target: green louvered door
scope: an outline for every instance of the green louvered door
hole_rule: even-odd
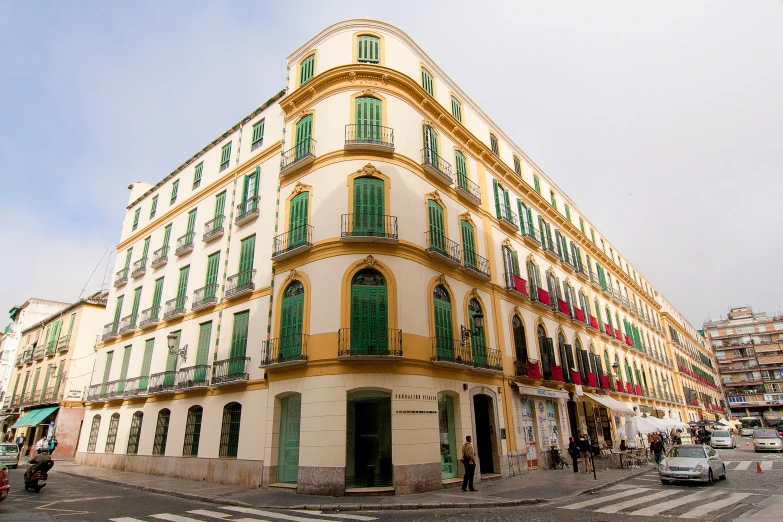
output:
[[[228,371],[228,375],[244,374],[245,370],[245,360],[247,344],[249,323],[249,312],[242,312],[234,315],[234,319],[231,342],[230,359]]]
[[[298,479],[301,411],[301,394],[292,394],[281,399],[280,429],[279,434],[277,481],[283,483],[297,483]]]
[[[217,292],[217,283],[219,264],[219,260],[220,252],[216,252],[208,257],[208,261],[205,284],[204,299],[211,299],[215,297]]]
[[[426,124],[424,127],[424,160],[429,164],[440,170],[438,158],[438,145],[437,136],[433,130]]]
[[[384,194],[384,185],[382,180],[362,177],[354,180],[354,208],[353,235],[364,236],[383,236],[385,232],[384,213],[385,209]]]
[[[475,268],[477,267],[474,236],[474,231],[472,226],[466,221],[462,220],[461,223],[461,228],[463,248],[464,266],[470,268]]]
[[[311,154],[312,149],[311,143],[312,133],[312,115],[307,115],[298,122],[296,126],[296,140],[295,161]]]
[[[434,291],[433,297],[434,320],[436,340],[436,354],[440,360],[452,361],[455,359],[453,339],[452,309],[449,295],[441,286],[437,286]]]
[[[255,245],[255,234],[241,241],[240,248],[240,259],[238,279],[237,284],[237,288],[241,288],[246,285],[252,282]]]
[[[102,398],[107,392],[107,383],[109,379],[113,359],[114,351],[109,351],[106,355],[103,377],[101,383],[100,394]]]
[[[132,346],[126,346],[124,350],[121,369],[118,386],[118,393],[123,393],[125,389],[125,383],[127,376],[130,359],[131,354]],[[48,377],[48,371],[47,374]]]
[[[434,200],[428,200],[428,211],[429,223],[430,241],[429,248],[445,255],[447,255],[446,246],[445,229],[444,225],[443,210],[441,206]]]
[[[136,324],[141,295],[142,287],[139,287],[134,290],[134,294],[131,312],[131,320],[134,325]]]
[[[176,310],[184,309],[187,297],[186,298],[188,282],[190,266],[187,266],[180,269],[177,291],[177,296],[175,306]]]
[[[308,214],[309,192],[302,192],[293,198],[290,203],[289,242],[288,248],[295,248],[306,243],[308,239]]]
[[[138,389],[143,391],[148,388],[149,377],[154,344],[154,339],[150,339],[145,342],[145,346],[140,374]]]
[[[279,351],[278,357],[280,362],[294,359],[298,359],[301,354],[301,347],[303,327],[304,295],[304,287],[300,281],[293,281],[285,290],[282,303],[281,324]]]
[[[194,371],[194,382],[202,382],[206,381],[206,366],[208,362],[209,350],[209,346],[211,335],[212,323],[211,321],[200,325],[197,351],[196,356],[196,368]]]
[[[485,332],[485,328],[482,328],[478,333],[478,335],[471,336],[471,345],[474,365],[478,367],[482,367],[486,366],[487,360],[487,356]],[[469,304],[468,309],[468,323],[473,330],[474,316],[482,312],[480,306],[476,300],[472,299]]]
[[[178,358],[178,351],[180,347],[181,331],[178,331],[173,333],[176,335],[176,341],[174,347],[174,353],[168,352],[166,363],[166,374],[164,375],[163,386],[170,387],[174,386],[176,365]]]
[[[375,98],[369,97],[360,97],[356,99],[355,115],[356,113],[356,127],[355,140],[359,141],[372,143],[381,141],[381,128],[382,122],[381,101]]]
[[[351,354],[382,355],[389,353],[388,310],[386,281],[380,273],[370,270],[357,272],[352,282],[351,295],[351,335],[350,350]]]

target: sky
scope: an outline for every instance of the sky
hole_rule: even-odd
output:
[[[157,182],[193,154],[284,87],[286,56],[329,24],[348,18],[365,17],[383,20],[401,28],[541,167],[654,286],[695,326],[725,314],[729,307],[747,305],[771,314],[783,311],[780,201],[783,180],[783,1],[574,0],[337,2],[301,0],[296,2],[246,1],[24,2],[0,0],[0,293],[0,315],[31,296],[71,302],[100,287],[112,265],[132,181]]]

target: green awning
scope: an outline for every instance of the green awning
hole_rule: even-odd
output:
[[[20,418],[11,428],[12,429],[29,426],[33,426],[37,425],[60,407],[55,406],[53,407],[47,407],[33,410],[25,414],[25,416]]]

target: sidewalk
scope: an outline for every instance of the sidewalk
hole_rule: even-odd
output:
[[[629,470],[597,470],[597,480],[585,473],[574,474],[571,470],[532,470],[518,477],[481,482],[476,485],[478,492],[462,492],[458,487],[417,494],[394,496],[361,496],[333,497],[310,495],[298,495],[292,489],[278,488],[250,488],[93,467],[78,465],[68,461],[58,461],[51,473],[77,476],[85,479],[195,500],[219,504],[272,509],[305,509],[325,511],[355,511],[364,510],[474,508],[507,507],[545,502],[586,493],[611,486],[654,469],[651,463],[646,467]]]

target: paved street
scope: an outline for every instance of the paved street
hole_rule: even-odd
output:
[[[501,521],[604,522],[621,518],[644,521],[662,517],[678,520],[721,522],[737,521],[768,522],[780,520],[783,506],[779,485],[783,477],[783,454],[755,454],[742,438],[738,450],[720,450],[727,464],[728,480],[716,482],[713,486],[692,484],[662,486],[653,468],[648,472],[602,490],[592,495],[572,495],[565,484],[574,477],[590,486],[586,476],[576,476],[566,471],[536,471],[526,477],[485,484],[483,490],[493,489],[493,496],[508,499],[541,497],[550,499],[548,503],[513,508],[398,511],[394,510],[327,512],[300,509],[276,510],[254,507],[225,506],[154,493],[132,488],[90,481],[56,472],[51,473],[49,483],[39,495],[22,490],[22,469],[10,471],[12,490],[8,499],[0,505],[0,521],[34,521],[61,520],[71,522],[103,521],[124,522],[206,522],[220,520],[227,522],[276,521],[302,522],[371,521],[408,522],[422,520]],[[562,498],[557,498],[557,488],[549,487],[551,494],[541,495],[538,487],[531,484],[539,477],[539,473],[562,477],[565,490]],[[433,498],[452,496],[454,491],[431,493]],[[351,498],[324,499],[324,503],[337,500],[348,503]],[[288,495],[293,505],[300,496]],[[760,463],[763,473],[757,473],[756,462]]]

